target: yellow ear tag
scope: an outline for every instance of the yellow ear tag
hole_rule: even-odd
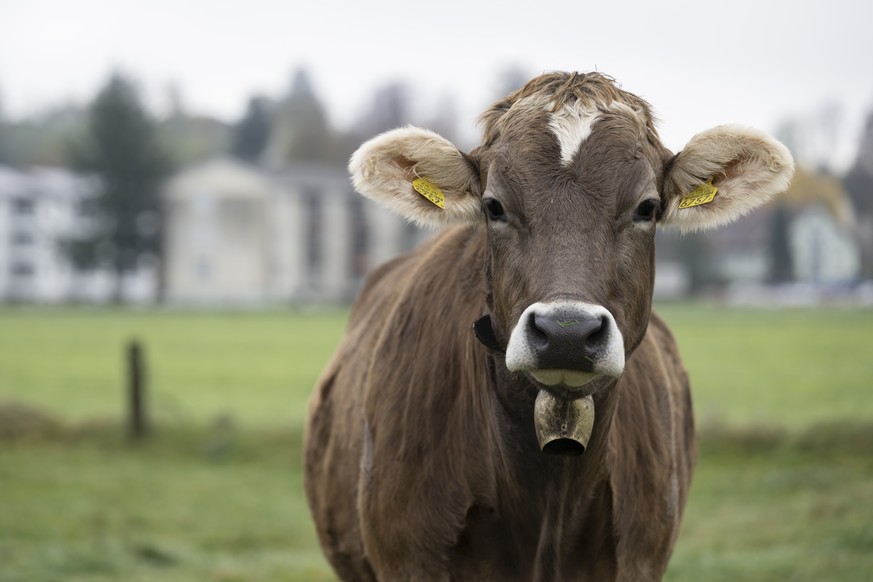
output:
[[[679,205],[679,209],[684,209],[707,204],[713,201],[717,193],[718,188],[712,185],[713,178],[709,178],[706,182],[701,184],[682,198]]]
[[[444,194],[440,188],[428,180],[423,178],[417,178],[411,183],[414,189],[425,198],[440,208],[444,208],[445,198]]]

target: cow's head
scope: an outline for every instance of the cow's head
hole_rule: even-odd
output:
[[[618,88],[610,78],[597,74],[554,73],[538,77],[482,114],[483,144],[466,155],[438,134],[412,127],[393,130],[368,141],[352,157],[350,168],[357,190],[420,224],[434,226],[464,223],[485,223],[488,237],[491,317],[495,336],[506,349],[506,366],[510,371],[524,374],[557,397],[572,400],[595,392],[623,373],[625,361],[644,337],[649,318],[654,277],[654,236],[657,223],[686,231],[706,229],[734,220],[787,187],[793,170],[792,156],[784,146],[760,131],[734,126],[717,127],[697,135],[675,156],[659,141],[648,103]]]

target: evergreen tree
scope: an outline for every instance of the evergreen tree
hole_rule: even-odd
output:
[[[363,139],[368,139],[383,132],[400,127],[410,122],[410,105],[409,90],[407,86],[401,82],[393,82],[377,89],[373,97],[372,103],[369,109],[356,125],[356,133]]]
[[[268,165],[279,166],[289,162],[315,162],[336,161],[337,139],[330,126],[324,106],[314,91],[308,73],[302,69],[295,73],[289,94],[278,106],[276,121],[276,130],[272,132],[265,156]]]
[[[501,70],[498,76],[497,83],[497,88],[495,100],[500,100],[524,86],[531,77],[523,68],[517,65],[510,65]]]
[[[170,160],[158,144],[155,123],[143,106],[132,82],[115,73],[90,105],[86,137],[71,150],[72,164],[77,170],[94,175],[99,185],[94,196],[83,201],[85,213],[94,219],[88,232],[68,242],[66,247],[74,263],[80,267],[107,266],[115,275],[114,300],[122,301],[121,279],[124,274],[134,271],[142,258],[149,255],[159,260],[161,255],[161,232],[162,218],[160,198],[161,184],[170,170]]]
[[[678,255],[687,270],[688,276],[688,294],[693,295],[698,295],[709,285],[713,285],[719,282],[713,267],[713,254],[706,236],[698,232],[691,232],[680,236],[676,242]]]
[[[866,278],[873,278],[873,113],[869,113],[863,131],[856,161],[842,181],[853,205],[857,226],[856,234],[861,253],[862,269],[862,276]]]
[[[774,210],[771,216],[769,234],[769,282],[778,284],[792,281],[794,277],[794,268],[793,257],[790,246],[789,237],[790,216],[787,208],[780,204]]]
[[[844,186],[851,199],[856,212],[863,217],[873,217],[873,111],[868,116],[863,130],[856,160],[844,179]]]
[[[70,141],[85,129],[85,111],[80,107],[68,105],[53,107],[23,119],[15,120],[0,120],[0,159],[6,164],[19,166],[40,165],[66,165],[68,158]]]
[[[246,114],[233,129],[233,141],[231,149],[231,153],[239,158],[253,163],[257,162],[266,147],[270,137],[270,127],[271,123],[269,105],[266,99],[262,97],[252,97],[249,101]]]
[[[445,94],[439,100],[433,110],[432,114],[424,125],[426,127],[456,144],[460,141],[457,130],[458,122],[458,110],[455,98],[450,94]],[[479,144],[475,144],[471,147],[474,147]]]
[[[6,128],[2,91],[0,91],[0,164],[9,163],[9,154],[7,151],[6,135],[8,131]]]

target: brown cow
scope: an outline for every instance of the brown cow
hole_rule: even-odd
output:
[[[649,105],[600,74],[554,73],[540,76],[483,113],[484,143],[467,155],[436,134],[412,126],[391,131],[366,142],[353,156],[349,167],[359,192],[424,225],[456,225],[414,251],[374,270],[354,307],[346,334],[311,399],[306,442],[306,487],[321,546],[343,580],[654,580],[663,576],[678,530],[695,459],[695,436],[688,380],[669,329],[651,310],[656,222],[688,230],[708,228],[732,220],[786,188],[794,167],[787,148],[759,131],[733,126],[717,127],[697,135],[675,156],[659,142]]]

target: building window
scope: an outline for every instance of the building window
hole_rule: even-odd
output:
[[[14,246],[28,246],[34,243],[34,238],[32,234],[27,232],[14,232],[11,237],[11,244]]]
[[[34,276],[34,267],[31,263],[25,262],[17,261],[10,264],[10,272],[13,277],[22,278],[28,278]]]
[[[316,278],[320,275],[323,261],[323,246],[322,242],[323,236],[323,202],[321,192],[311,188],[306,188],[303,192],[304,216],[306,228],[305,236],[306,252],[306,272],[309,277]]]
[[[27,198],[14,198],[12,201],[12,209],[15,214],[20,215],[33,215],[35,207],[34,200]]]

